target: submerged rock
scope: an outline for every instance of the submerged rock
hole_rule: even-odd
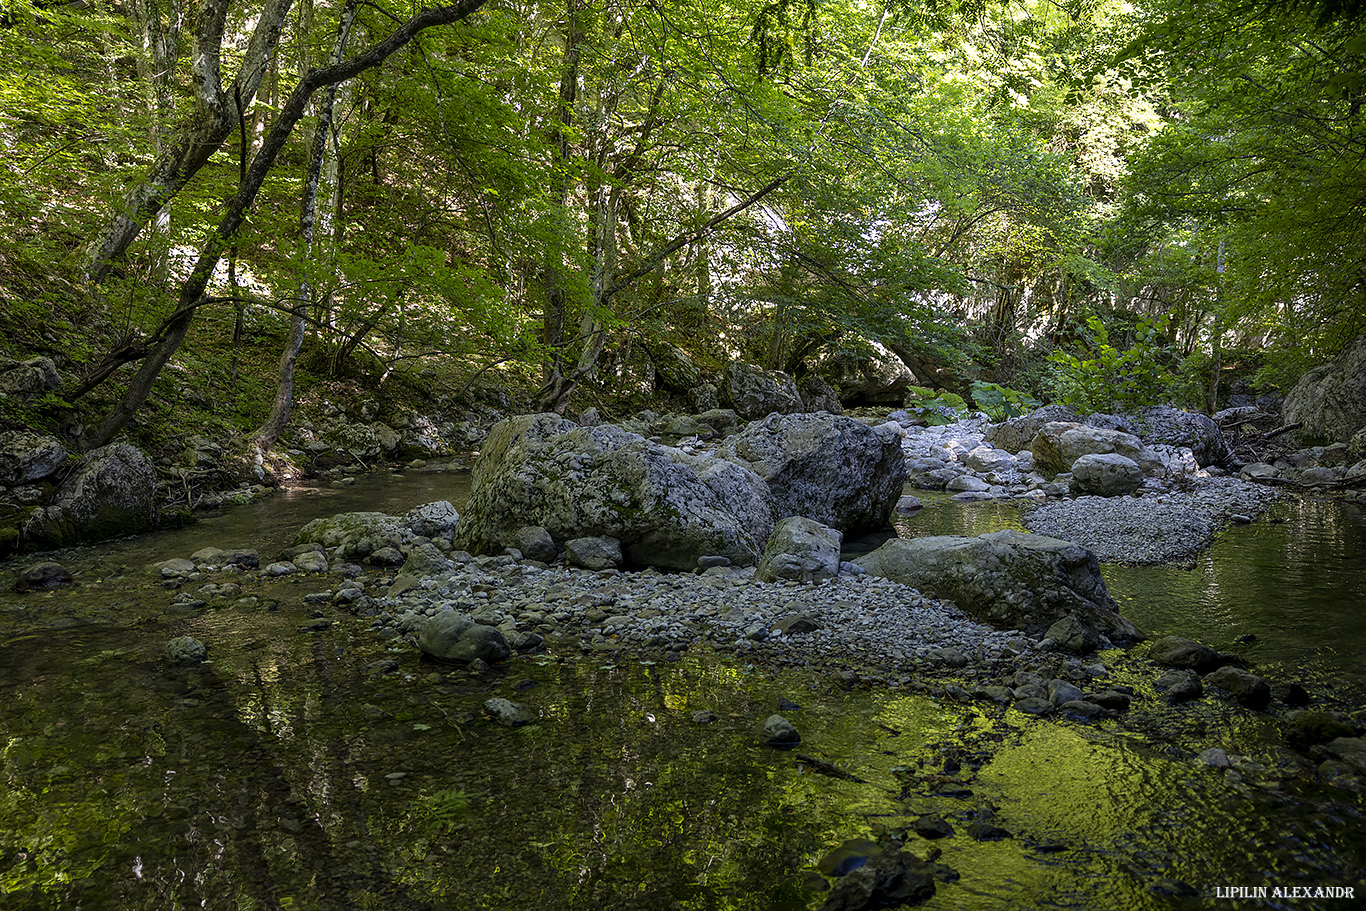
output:
[[[781,715],[773,714],[766,719],[763,726],[763,735],[767,744],[776,747],[791,747],[801,742],[801,736],[793,724]]]
[[[191,666],[201,664],[207,657],[207,651],[205,645],[195,638],[188,636],[182,636],[168,641],[164,650],[165,658],[172,664],[182,666]]]
[[[1262,678],[1240,668],[1228,666],[1217,669],[1205,676],[1203,683],[1216,687],[1230,694],[1243,706],[1254,709],[1265,709],[1270,702],[1271,692],[1269,684]]]
[[[509,658],[511,650],[502,631],[497,628],[477,623],[468,616],[448,608],[438,612],[423,625],[418,638],[418,645],[425,654],[442,661],[465,664],[478,660],[494,664]]]
[[[503,698],[492,698],[483,703],[483,710],[490,719],[499,724],[509,727],[522,727],[539,721],[539,715],[522,704]]]
[[[1167,667],[1192,670],[1202,674],[1211,671],[1219,665],[1219,658],[1214,649],[1189,639],[1178,636],[1168,636],[1157,640],[1152,644],[1148,656],[1150,660]]]
[[[953,599],[962,610],[998,628],[1023,630],[1038,635],[1068,615],[1114,640],[1132,641],[1142,637],[1136,627],[1121,615],[1102,578],[1096,557],[1085,549],[1065,541],[1009,530],[974,537],[944,536],[892,540],[855,562],[868,572],[905,584],[938,598]]]
[[[44,591],[66,587],[74,583],[74,578],[71,572],[59,563],[51,561],[46,561],[30,565],[18,573],[14,587],[17,592]]]
[[[939,865],[927,863],[899,850],[894,846],[889,846],[840,879],[820,907],[820,911],[863,911],[923,903],[935,895],[935,876]]]

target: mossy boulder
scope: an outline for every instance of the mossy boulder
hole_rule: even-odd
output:
[[[87,453],[72,473],[56,490],[50,505],[35,509],[25,525],[24,536],[27,546],[34,548],[56,547],[97,541],[152,530],[157,524],[157,476],[151,460],[136,447],[126,443],[113,443]]]

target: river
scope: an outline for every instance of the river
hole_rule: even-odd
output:
[[[301,631],[313,612],[303,595],[329,586],[323,577],[243,584],[259,602],[182,610],[144,567],[207,546],[255,546],[269,558],[310,518],[361,508],[395,512],[435,498],[463,499],[463,475],[413,474],[399,481],[379,474],[344,490],[291,491],[184,529],[55,554],[78,574],[79,587],[45,595],[0,595],[0,908],[39,909],[805,909],[821,905],[815,864],[844,842],[906,831],[922,813],[942,816],[958,834],[932,843],[910,834],[907,848],[923,856],[933,845],[960,875],[923,906],[934,909],[1213,907],[1217,887],[1362,885],[1366,834],[1357,797],[1302,780],[1254,789],[1185,759],[1200,745],[1239,746],[1267,767],[1277,762],[1270,715],[1152,711],[1173,737],[1153,739],[1122,720],[1087,725],[874,688],[849,690],[814,671],[765,671],[695,648],[677,663],[573,655],[524,658],[483,677],[422,663],[413,649],[390,645],[344,614],[324,632]],[[1358,674],[1360,626],[1349,611],[1299,603],[1261,579],[1284,578],[1289,588],[1318,588],[1324,554],[1366,554],[1354,515],[1337,506],[1286,506],[1285,523],[1230,530],[1196,571],[1138,570],[1110,576],[1126,612],[1153,631],[1186,633],[1222,645],[1250,631],[1262,660],[1318,673]],[[840,780],[760,743],[758,726],[781,705],[803,734],[802,750],[863,779]],[[1008,508],[935,504],[913,520],[918,531],[982,530],[1017,520]],[[496,695],[533,705],[541,723],[514,731],[478,719],[479,705]],[[209,643],[212,661],[198,669],[167,668],[158,658],[165,641],[186,633]],[[979,842],[964,834],[970,822],[991,819],[1013,837]],[[1238,537],[1255,543],[1260,576],[1225,545]],[[1303,900],[1238,907],[1346,908],[1351,902]],[[1318,515],[1319,545],[1301,536]],[[694,723],[693,711],[714,711],[713,724]],[[1355,563],[1331,564],[1350,580]]]

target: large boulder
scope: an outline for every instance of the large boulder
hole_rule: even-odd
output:
[[[386,549],[406,551],[415,536],[410,528],[398,517],[376,512],[357,512],[340,514],[310,522],[301,529],[294,542],[295,546],[314,543],[334,551],[338,559],[349,561],[363,560],[373,553]]]
[[[424,624],[418,638],[418,646],[425,654],[442,661],[465,664],[477,659],[493,664],[507,659],[512,652],[501,630],[497,628],[477,623],[468,616],[447,608],[439,611]]]
[[[1366,334],[1365,333],[1330,363],[1308,372],[1297,382],[1285,399],[1282,414],[1286,423],[1302,423],[1303,427],[1296,432],[1299,438],[1308,443],[1349,442],[1357,432],[1366,427]]]
[[[772,415],[723,440],[716,455],[754,472],[769,485],[777,517],[804,516],[850,535],[885,527],[905,485],[906,471],[899,436],[870,427],[852,418],[824,413],[793,415]]]
[[[60,387],[62,381],[53,361],[46,357],[35,357],[22,362],[0,356],[0,396],[10,396],[24,400],[55,390]]]
[[[843,408],[837,393],[824,378],[815,375],[811,375],[804,378],[799,384],[799,391],[801,395],[805,411],[810,412],[826,411],[832,414],[843,414]]]
[[[720,390],[721,398],[744,420],[754,420],[775,412],[784,414],[801,412],[803,408],[802,400],[792,377],[779,371],[766,371],[753,365],[732,361],[727,364],[724,371]]]
[[[1132,417],[1138,434],[1145,443],[1189,448],[1200,466],[1214,465],[1224,462],[1230,455],[1229,447],[1218,424],[1214,419],[1204,414],[1187,412],[1163,404],[1142,409]]]
[[[66,450],[57,439],[25,430],[0,432],[0,485],[11,486],[26,484],[52,474],[66,459]]]
[[[1035,436],[1045,424],[1057,421],[1080,423],[1080,419],[1075,411],[1065,405],[1048,405],[1025,414],[988,427],[983,434],[983,440],[998,449],[1011,453],[1017,453],[1029,449]]]
[[[821,581],[834,578],[839,571],[842,536],[838,531],[804,517],[790,516],[777,523],[755,573],[755,579],[766,582],[789,580],[808,582]]]
[[[1129,495],[1139,488],[1143,481],[1143,471],[1135,461],[1117,453],[1081,455],[1071,467],[1075,486],[1085,493],[1105,497]]]
[[[1080,546],[1054,538],[1008,530],[973,537],[941,536],[891,540],[855,562],[869,573],[906,584],[932,596],[955,601],[962,610],[1000,629],[1020,629],[1038,636],[1069,615],[1090,628],[1119,642],[1142,638],[1136,627],[1120,614],[1105,585],[1095,556]]]
[[[658,383],[661,388],[674,393],[686,395],[702,383],[703,375],[701,370],[684,350],[666,342],[647,343],[647,351],[655,370]]]
[[[700,556],[720,554],[739,566],[755,564],[774,525],[768,488],[756,474],[730,462],[694,456],[650,441],[612,425],[581,427],[554,414],[516,416],[492,428],[471,477],[471,493],[455,537],[461,546],[476,552],[497,552],[516,543],[519,531],[526,526],[542,526],[559,542],[604,535],[620,540],[625,558],[631,563],[677,569],[694,569]]]
[[[364,463],[395,455],[402,440],[401,435],[388,425],[376,422],[371,424],[340,424],[323,434],[324,441],[344,459],[348,456],[357,461]]]
[[[858,337],[846,339],[819,352],[812,363],[814,372],[831,383],[838,392],[841,401],[850,404],[902,404],[908,387],[916,384],[916,377],[909,367],[891,350],[876,340]]]
[[[31,547],[52,547],[89,542],[151,530],[156,525],[158,513],[156,503],[157,477],[153,464],[143,452],[128,443],[114,443],[93,450],[84,457],[69,477],[57,488],[50,505],[35,509],[25,526],[24,537]]]
[[[1081,456],[1091,454],[1119,454],[1143,466],[1153,462],[1153,458],[1135,435],[1073,422],[1055,421],[1043,425],[1035,435],[1030,444],[1037,468],[1050,476],[1068,471]]]

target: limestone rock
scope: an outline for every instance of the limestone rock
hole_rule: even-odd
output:
[[[870,573],[904,583],[934,597],[954,600],[961,609],[998,628],[1023,630],[1038,635],[1068,615],[1114,640],[1136,640],[1142,635],[1133,624],[1121,615],[1103,580],[1096,557],[1084,548],[1061,540],[1009,530],[972,537],[936,536],[911,539],[893,539],[855,562]]]
[[[860,337],[847,337],[839,342],[820,351],[813,360],[814,372],[830,383],[838,391],[839,399],[846,404],[883,404],[902,405],[909,387],[916,384],[916,377],[910,368],[891,350],[877,340]]]
[[[786,414],[800,412],[803,408],[801,397],[792,378],[788,375],[779,371],[767,371],[755,366],[736,361],[726,364],[720,389],[721,398],[744,420],[756,420],[775,412]]]
[[[607,536],[591,536],[571,539],[565,543],[566,558],[570,564],[593,570],[618,568],[623,564],[622,543],[615,538]]]
[[[545,528],[538,526],[524,526],[516,531],[512,545],[523,554],[524,558],[547,563],[553,562],[558,555],[559,550],[552,535]]]
[[[362,561],[377,551],[387,548],[401,551],[410,544],[414,536],[412,530],[400,518],[377,512],[356,512],[340,514],[310,522],[301,529],[295,540],[295,544],[317,543],[328,549],[335,549],[335,558],[345,561]]]
[[[1295,385],[1286,397],[1282,412],[1285,423],[1303,422],[1304,427],[1296,432],[1300,439],[1313,443],[1348,442],[1366,426],[1366,334],[1362,334],[1331,363],[1307,372]]]
[[[1137,437],[1127,433],[1071,422],[1050,422],[1042,426],[1028,447],[1034,456],[1037,468],[1051,476],[1066,471],[1082,456],[1089,454],[1120,454],[1141,465],[1152,459],[1145,451],[1143,444]]]
[[[0,485],[9,486],[21,485],[46,477],[54,472],[65,461],[67,453],[61,443],[53,437],[40,435],[26,430],[0,432]]]
[[[1190,449],[1199,465],[1203,467],[1224,463],[1230,453],[1229,447],[1217,422],[1205,414],[1186,412],[1163,404],[1140,409],[1134,416],[1134,423],[1139,437],[1147,444],[1162,444]]]
[[[658,341],[646,345],[660,387],[675,394],[686,394],[698,386],[702,380],[702,371],[684,350],[666,342]]]
[[[1157,640],[1152,644],[1148,657],[1153,661],[1161,665],[1174,668],[1192,670],[1202,674],[1213,670],[1219,663],[1218,655],[1212,648],[1186,638],[1177,636],[1168,636]]]
[[[1076,654],[1084,654],[1094,650],[1099,643],[1099,637],[1095,631],[1078,620],[1075,616],[1070,615],[1059,620],[1047,629],[1046,638],[1053,640],[1058,648]]]
[[[46,357],[34,357],[22,362],[0,356],[0,396],[10,396],[26,400],[35,396],[58,389],[62,381],[53,361]]]
[[[493,698],[486,701],[483,705],[483,710],[490,719],[499,724],[509,727],[521,727],[534,723],[539,720],[539,716],[523,705],[504,698]]]
[[[511,652],[502,631],[494,627],[476,623],[468,616],[449,609],[439,611],[424,624],[419,635],[418,644],[423,652],[437,660],[466,664],[477,659],[492,664],[506,660]]]
[[[841,534],[836,530],[805,517],[791,516],[777,522],[754,576],[760,581],[771,582],[783,579],[806,582],[821,581],[835,577],[839,573]]]
[[[1071,466],[1074,483],[1082,492],[1103,497],[1130,495],[1141,486],[1143,481],[1143,471],[1135,461],[1117,453],[1093,453],[1080,456]]]
[[[893,908],[923,903],[935,895],[935,873],[943,874],[948,868],[922,861],[893,847],[889,846],[864,864],[840,878],[820,907],[820,911],[868,911],[872,909]]]
[[[168,641],[164,649],[164,655],[169,663],[182,666],[191,666],[201,664],[207,657],[207,651],[205,645],[195,638],[188,636],[182,636]]]
[[[625,557],[633,563],[675,569],[693,569],[701,555],[724,555],[737,565],[753,565],[774,524],[768,488],[756,474],[730,462],[694,456],[650,441],[609,424],[585,429],[557,416],[544,414],[509,418],[492,428],[472,475],[472,489],[456,535],[461,547],[474,552],[496,552],[515,544],[519,528],[541,526],[558,541],[607,535],[620,541]]]
[[[716,455],[751,471],[764,481],[772,494],[776,517],[804,516],[849,535],[886,527],[904,486],[906,474],[899,438],[883,433],[849,417],[820,413],[795,415],[771,415],[721,442]]]
[[[823,411],[833,414],[843,414],[843,409],[838,394],[825,379],[819,376],[812,375],[804,378],[798,386],[805,412],[812,412]]]
[[[1165,696],[1170,703],[1178,703],[1192,700],[1200,697],[1203,693],[1203,686],[1197,674],[1191,670],[1175,669],[1167,672],[1160,676],[1154,683],[1154,689]]]
[[[456,509],[449,501],[439,500],[416,506],[403,515],[399,521],[415,535],[431,538],[442,538],[449,541],[452,537],[460,519]]]
[[[1035,436],[1045,424],[1056,421],[1079,423],[1080,419],[1076,412],[1069,407],[1062,405],[1048,405],[1028,413],[988,427],[983,435],[983,440],[998,449],[1017,454],[1022,451],[1029,449]]]
[[[32,546],[51,547],[89,542],[147,531],[155,527],[157,519],[156,497],[157,477],[152,463],[144,453],[128,443],[113,443],[92,451],[85,456],[75,470],[57,489],[49,506],[35,510],[25,526],[25,538]]]

